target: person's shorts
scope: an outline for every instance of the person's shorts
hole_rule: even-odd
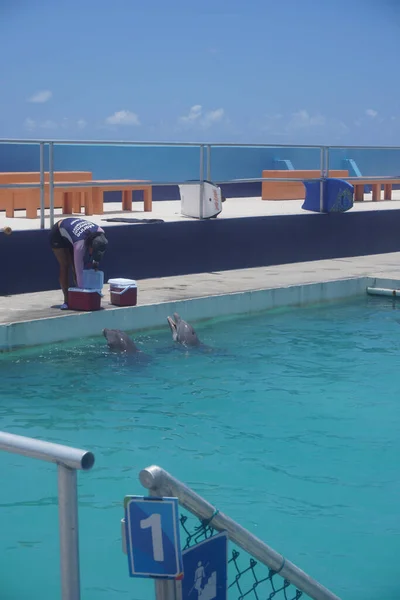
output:
[[[71,244],[68,240],[61,235],[59,228],[58,223],[55,223],[51,229],[49,239],[51,248],[55,249],[59,249],[63,248],[71,250],[72,249]]]

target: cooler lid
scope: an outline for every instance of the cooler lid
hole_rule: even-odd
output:
[[[134,286],[136,285],[136,281],[131,279],[121,278],[116,278],[112,279],[109,279],[107,284],[119,286],[120,287],[124,287],[129,285]]]
[[[100,290],[92,289],[76,288],[70,287],[72,288],[68,288],[68,292],[85,293],[89,293],[91,294],[96,293],[102,296],[102,292]]]

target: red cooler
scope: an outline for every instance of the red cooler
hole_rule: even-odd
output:
[[[112,305],[119,306],[124,306],[124,307],[137,305],[137,284],[135,280],[120,278],[115,279],[111,279],[107,282],[110,284],[110,301]]]
[[[100,310],[101,306],[101,293],[98,291],[89,289],[72,288],[68,288],[68,305],[69,309],[73,310],[82,311],[93,311]]]

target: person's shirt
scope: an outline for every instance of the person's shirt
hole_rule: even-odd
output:
[[[86,220],[78,218],[67,218],[62,220],[59,228],[61,236],[67,239],[72,245],[73,249],[74,263],[78,288],[83,288],[83,275],[85,256],[86,252],[85,241],[89,235],[95,232],[104,233],[104,230],[96,224]]]

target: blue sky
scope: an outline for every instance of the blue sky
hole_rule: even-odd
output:
[[[254,143],[300,143],[400,145],[400,84],[398,79],[400,56],[400,0],[199,0],[115,0],[111,3],[103,0],[2,0],[0,6],[0,138],[20,138],[167,141],[200,141]]]

